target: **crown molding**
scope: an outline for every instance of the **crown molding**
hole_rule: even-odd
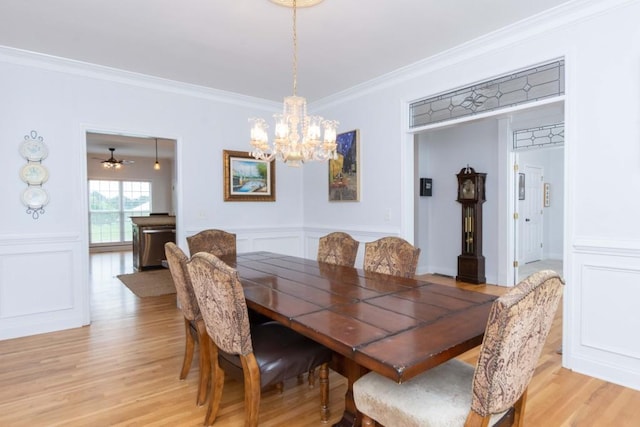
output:
[[[309,104],[310,108],[317,109],[329,108],[383,89],[444,69],[456,64],[529,39],[549,31],[586,20],[614,9],[638,2],[638,0],[575,0],[520,21],[462,44],[443,52],[413,63],[347,89],[315,101]]]
[[[269,111],[279,108],[280,104],[273,101],[241,94],[152,76],[84,62],[0,45],[0,60],[12,64],[32,67],[45,70],[132,86],[203,99]]]

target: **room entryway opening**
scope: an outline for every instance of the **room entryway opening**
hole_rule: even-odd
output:
[[[460,207],[456,200],[456,172],[467,165],[487,174],[487,201],[484,205],[484,228],[483,253],[486,259],[487,282],[512,287],[521,278],[519,270],[526,262],[521,262],[521,234],[528,235],[528,260],[562,260],[564,251],[564,149],[557,147],[526,146],[526,142],[519,139],[514,147],[517,132],[530,132],[537,138],[549,128],[564,123],[564,60],[559,60],[419,101],[410,104],[409,128],[413,130],[413,149],[411,161],[414,165],[412,181],[417,184],[421,178],[432,178],[432,196],[422,198],[417,191],[406,199],[413,200],[412,230],[415,244],[423,250],[425,263],[419,266],[419,272],[457,276],[457,257],[460,253]],[[524,207],[518,203],[530,203],[527,226],[520,227],[518,216]],[[519,173],[524,174],[523,185],[524,199],[519,201]],[[550,206],[543,207],[545,194],[550,197]],[[504,103],[508,92],[513,103]],[[541,162],[532,153],[546,157]],[[552,224],[547,224],[547,217],[555,219]],[[521,169],[515,172],[516,159]],[[528,174],[530,189],[526,187]]]

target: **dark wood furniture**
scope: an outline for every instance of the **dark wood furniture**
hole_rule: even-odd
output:
[[[262,389],[282,383],[288,379],[319,368],[320,390],[320,420],[327,423],[329,415],[329,364],[333,358],[331,350],[278,322],[273,321],[250,326],[248,310],[237,271],[211,253],[200,252],[193,255],[187,263],[187,268],[209,337],[209,351],[212,372],[210,393],[211,397],[204,423],[208,427],[214,424],[221,403],[225,374],[244,382],[245,427],[257,427],[259,422],[259,412]]]
[[[458,195],[457,200],[462,206],[462,218],[461,253],[458,257],[458,274],[455,280],[478,284],[486,282],[485,269],[485,259],[482,253],[482,238],[483,234],[482,205],[485,201],[485,187],[486,173],[478,173],[468,165],[457,174],[458,184]]]
[[[370,370],[400,383],[457,356],[481,343],[491,304],[496,297],[418,280],[369,272],[356,268],[327,264],[318,261],[264,252],[255,252],[223,257],[224,261],[238,270],[248,307],[278,321],[326,346],[334,351],[333,368],[348,378],[344,417],[336,426],[359,426],[360,422],[353,399],[352,388],[353,382]]]

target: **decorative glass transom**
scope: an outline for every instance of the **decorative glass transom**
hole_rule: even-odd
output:
[[[528,129],[514,131],[513,136],[513,148],[518,149],[547,146],[545,145],[564,144],[564,123],[555,124]]]
[[[446,93],[410,104],[410,127],[413,128],[481,113],[563,95],[565,90],[564,83],[564,60],[559,60],[554,62],[545,64]]]

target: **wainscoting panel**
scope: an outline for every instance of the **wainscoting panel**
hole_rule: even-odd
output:
[[[293,235],[289,236],[278,236],[258,237],[253,239],[251,251],[267,251],[294,256],[300,256],[301,240],[300,235]]]
[[[73,307],[72,276],[72,268],[73,252],[68,250],[27,253],[0,256],[0,319],[29,315],[51,311],[68,310]],[[52,285],[51,281],[58,281],[64,286],[56,288]]]
[[[236,249],[238,253],[242,253],[260,251],[266,251],[284,254],[294,256],[303,256],[302,234],[302,230],[298,228],[284,227],[283,228],[253,229],[223,228],[225,231],[236,234]],[[185,235],[190,236],[202,230],[202,229],[195,230],[187,229]],[[179,244],[186,251],[188,248],[185,241],[183,246]]]
[[[640,297],[640,247],[634,247],[621,243],[611,242],[607,245],[596,246],[597,242],[590,242],[576,246],[577,250],[573,255],[573,266],[566,266],[572,270],[571,280],[567,282],[565,292],[565,305],[568,309],[565,315],[565,363],[567,367],[582,373],[604,379],[617,384],[640,390],[640,342],[637,338],[640,327],[639,305]]]
[[[640,360],[640,340],[632,339],[620,341],[618,334],[613,334],[609,331],[633,331],[640,335],[640,316],[638,312],[638,303],[640,299],[640,270],[626,269],[588,265],[582,265],[582,299],[584,303],[582,308],[581,327],[582,332],[581,344],[596,350],[608,352],[620,356],[634,358]],[[612,310],[606,310],[606,316],[600,315],[606,306]]]
[[[82,326],[88,322],[86,302],[86,275],[87,269],[82,266],[81,245],[77,236],[57,235],[53,236],[22,236],[18,239],[0,237],[0,339],[5,339]]]

